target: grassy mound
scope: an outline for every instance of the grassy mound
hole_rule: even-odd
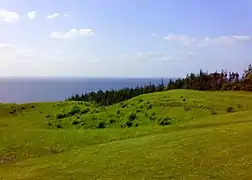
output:
[[[164,92],[142,95],[125,102],[105,107],[85,102],[63,102],[20,104],[1,104],[0,111],[0,178],[7,179],[35,179],[39,177],[47,179],[149,179],[241,179],[252,177],[251,173],[252,154],[251,149],[252,145],[249,140],[251,134],[252,110],[252,93],[246,92],[203,92],[188,90],[175,90]]]

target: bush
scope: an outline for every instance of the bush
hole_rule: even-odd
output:
[[[109,122],[111,124],[113,124],[117,121],[114,119],[110,119]]]
[[[117,109],[116,114],[120,114],[120,110],[118,110]]]
[[[133,125],[132,121],[128,121],[124,124],[128,127],[132,127]]]
[[[77,120],[73,120],[72,123],[73,125],[77,125],[81,122]]]
[[[121,128],[125,128],[126,126],[126,124],[124,122],[122,125],[121,123]]]
[[[76,115],[74,114],[79,114],[81,112],[81,108],[77,106],[74,106],[68,114],[71,116]]]
[[[91,113],[93,114],[94,113],[98,113],[100,111],[98,109],[94,109]]]
[[[226,112],[228,113],[235,112],[235,109],[233,107],[229,106],[228,108],[227,106]]]
[[[9,114],[13,114],[17,112],[17,109],[15,107],[13,110],[9,112]]]
[[[151,121],[156,120],[157,117],[155,116],[150,116],[150,119]]]
[[[187,99],[183,99],[183,102],[187,101],[185,100]]]
[[[61,128],[63,127],[59,124],[55,127],[60,128]]]
[[[141,112],[141,110],[139,109],[137,109],[136,112],[137,113]]]
[[[85,114],[89,112],[91,110],[88,108],[83,110],[82,109],[81,114]]]
[[[129,121],[134,121],[137,117],[135,113],[131,113],[128,118]]]
[[[169,125],[172,123],[170,121],[173,119],[169,117],[164,117],[166,118],[159,118],[158,120],[158,124],[164,126]]]
[[[139,102],[143,102],[143,100],[141,99],[139,100],[137,101]]]
[[[139,126],[139,122],[136,122],[135,125],[135,127],[138,127]]]
[[[212,110],[212,115],[217,115],[217,112],[213,111]]]
[[[147,107],[147,109],[152,109],[153,105],[151,104],[150,103]]]
[[[104,121],[100,121],[100,123],[99,121],[96,127],[100,129],[106,128],[106,123]]]
[[[57,120],[58,119],[62,119],[67,117],[67,114],[60,114],[62,113],[56,115]]]

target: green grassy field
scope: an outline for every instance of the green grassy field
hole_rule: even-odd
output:
[[[248,179],[252,179],[252,143],[251,139],[252,133],[252,92],[204,92],[188,90],[174,90],[165,92],[142,95],[124,102],[106,107],[84,102],[63,102],[20,104],[0,104],[0,179],[127,179]]]

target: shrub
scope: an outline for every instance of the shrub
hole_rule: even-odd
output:
[[[100,121],[100,123],[99,121],[96,127],[100,129],[106,128],[106,123],[104,121]]]
[[[73,120],[72,123],[74,125],[76,125],[80,123],[81,122],[77,120]]]
[[[155,115],[151,115],[153,116],[150,116],[150,120],[155,120],[157,117]]]
[[[129,121],[134,121],[137,117],[135,113],[131,113],[128,118]]]
[[[139,126],[139,122],[136,122],[135,125],[135,127],[138,127]]]
[[[50,122],[49,121],[48,126],[52,126],[52,123]]]
[[[151,116],[155,116],[156,114],[154,111],[151,115]]]
[[[227,106],[226,112],[228,113],[235,112],[235,109],[233,107],[229,106],[228,108]]]
[[[145,107],[142,105],[141,104],[140,109],[143,109]]]
[[[114,119],[110,119],[109,122],[111,124],[115,123],[117,121]]]
[[[147,107],[147,109],[152,109],[153,105],[151,104],[150,103]]]
[[[217,112],[213,111],[212,110],[212,115],[217,115]]]
[[[116,114],[120,114],[120,110],[118,110],[117,109]]]
[[[81,114],[85,114],[89,112],[91,110],[88,108],[83,110],[82,109]]]
[[[122,125],[121,123],[121,128],[125,128],[126,126],[126,124],[124,122]]]
[[[183,99],[184,103],[186,100],[187,99]]]
[[[60,128],[61,128],[63,127],[59,124],[55,127]]]
[[[62,119],[67,117],[67,114],[60,114],[62,113],[56,115],[57,120],[58,119]]]
[[[9,114],[13,114],[17,112],[17,109],[15,107],[13,110],[9,112]]]
[[[98,109],[94,109],[91,113],[93,114],[94,113],[98,113],[100,111]]]
[[[141,99],[139,100],[137,101],[139,102],[143,102],[143,100]]]
[[[133,124],[132,121],[128,121],[124,124],[128,127],[132,127]]]
[[[136,112],[137,113],[141,112],[141,110],[139,109],[137,109]]]
[[[173,119],[169,117],[164,117],[166,118],[159,118],[158,120],[158,124],[164,126],[169,125],[172,123],[170,121]]]
[[[71,116],[72,116],[81,112],[81,108],[77,106],[74,106],[68,114]]]

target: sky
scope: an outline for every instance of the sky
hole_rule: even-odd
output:
[[[230,71],[242,72],[252,61],[252,0],[246,0],[233,1],[225,0],[116,0],[0,0],[0,76],[79,76],[102,77],[175,77],[182,76],[192,72],[197,72],[201,69],[211,72],[223,69]]]

